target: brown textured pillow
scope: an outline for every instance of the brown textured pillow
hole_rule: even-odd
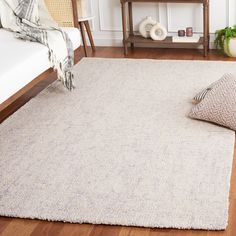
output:
[[[222,78],[221,79],[211,84],[206,88],[200,92],[196,94],[194,98],[193,99],[194,103],[198,103],[202,101],[210,90],[212,90],[214,86],[220,82]]]
[[[236,76],[230,74],[226,74],[220,79],[218,83],[214,85],[212,89],[208,91],[206,95],[202,101],[192,108],[191,112],[189,113],[189,117],[195,119],[203,120],[215,123],[229,128],[236,131]]]

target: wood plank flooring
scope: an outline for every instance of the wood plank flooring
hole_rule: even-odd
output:
[[[46,235],[53,236],[236,236],[236,145],[235,147],[235,152],[232,177],[231,182],[230,202],[229,219],[229,225],[226,231],[181,230],[171,229],[156,229],[133,227],[110,226],[83,224],[83,225],[58,222],[52,222],[36,220],[0,217],[0,236],[42,236]],[[211,51],[207,58],[203,57],[201,52],[197,50],[185,49],[154,49],[138,48],[128,54],[127,58],[169,59],[196,60],[220,60],[231,61],[236,59],[229,58],[220,55],[215,51]],[[41,91],[55,79],[55,75],[51,75],[48,79],[40,82],[0,113],[0,123],[3,121]],[[96,53],[90,53],[90,56],[110,58],[122,58],[124,57],[122,48],[102,47],[97,47]],[[83,55],[83,50],[79,49],[77,57],[79,61]]]

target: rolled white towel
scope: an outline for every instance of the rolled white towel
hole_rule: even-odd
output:
[[[164,40],[167,36],[167,32],[166,28],[159,23],[156,24],[152,27],[150,31],[150,35],[153,40],[159,41]]]
[[[150,17],[146,17],[144,20],[143,19],[139,25],[139,33],[145,38],[149,38],[150,36],[150,31],[153,26],[157,23],[156,21],[151,18],[153,17],[148,16]]]

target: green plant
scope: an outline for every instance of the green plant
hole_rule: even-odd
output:
[[[235,25],[231,27],[227,27],[223,29],[221,29],[216,31],[216,38],[214,43],[215,43],[216,48],[221,49],[219,50],[223,53],[226,53],[228,55],[230,54],[229,49],[229,42],[231,38],[236,38],[236,25]]]

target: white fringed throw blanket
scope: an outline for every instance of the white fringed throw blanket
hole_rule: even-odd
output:
[[[58,75],[58,79],[60,79],[66,88],[70,90],[74,89],[73,80],[73,75],[71,71],[74,61],[74,57],[72,44],[66,33],[61,30],[51,17],[45,5],[44,0],[0,0],[0,9],[1,23],[4,28],[14,32],[16,37],[21,39],[33,41],[41,43],[48,47],[49,51],[49,59],[53,68],[57,71]]]

